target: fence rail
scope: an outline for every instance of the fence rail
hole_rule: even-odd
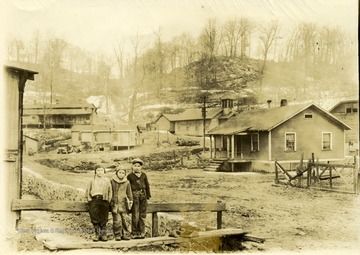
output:
[[[216,203],[152,203],[148,204],[147,212],[152,214],[152,236],[158,236],[158,212],[193,212],[200,211],[217,212],[217,229],[222,229],[222,212],[226,210],[226,204],[220,201]],[[41,210],[59,212],[88,212],[89,210],[88,203],[79,201],[70,201],[48,200],[41,200],[37,199],[33,200],[28,200],[16,199],[12,201],[12,211],[18,211]]]
[[[284,163],[275,162],[275,183],[277,183],[300,187],[305,186],[303,183],[306,179],[306,188],[314,188],[333,191],[352,193],[358,194],[359,187],[358,186],[359,170],[356,157],[354,157],[353,163],[345,164],[333,164],[329,162],[325,163],[320,163],[318,158],[315,163],[314,155],[312,153],[312,158],[307,163],[305,167],[301,159],[300,165],[292,169],[287,168]]]

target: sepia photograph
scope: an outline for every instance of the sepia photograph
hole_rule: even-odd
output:
[[[0,0],[1,126],[0,254],[167,254],[205,253],[240,254],[360,254],[359,85],[359,0],[39,0]]]

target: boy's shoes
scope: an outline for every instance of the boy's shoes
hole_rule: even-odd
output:
[[[115,237],[115,241],[121,241],[121,239],[122,239],[120,235],[116,235]]]
[[[130,240],[130,238],[125,236],[120,239],[124,240]]]
[[[107,236],[105,235],[101,236],[100,236],[99,240],[104,242],[108,241]]]
[[[133,234],[132,239],[144,239],[145,237],[145,235],[140,235],[142,234],[138,235],[134,235]]]
[[[94,236],[92,240],[95,242],[99,241],[100,239],[101,238],[97,235],[95,236]]]

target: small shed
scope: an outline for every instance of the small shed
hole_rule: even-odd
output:
[[[87,143],[100,150],[114,150],[129,149],[134,147],[140,145],[141,138],[140,137],[141,133],[138,127],[134,125],[120,125],[116,126],[98,125],[74,125],[71,130],[71,140],[73,146],[79,146],[84,143]]]
[[[28,135],[24,135],[24,144],[23,149],[24,147],[24,152],[29,155],[33,155],[33,154],[38,152],[39,144],[39,143],[38,139],[32,137]]]

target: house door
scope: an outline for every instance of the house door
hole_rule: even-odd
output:
[[[242,159],[243,159],[244,155],[244,143],[243,145],[244,141],[243,140],[245,135],[239,135],[235,136],[236,138],[235,142],[236,150],[236,157]]]
[[[241,157],[242,151],[242,141],[241,137],[243,136],[234,136],[236,137],[235,141],[236,145],[236,156],[237,158]]]

